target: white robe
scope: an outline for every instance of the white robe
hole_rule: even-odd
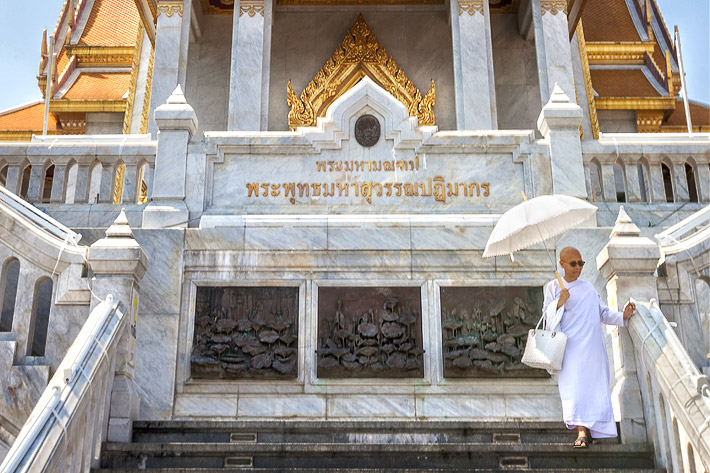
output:
[[[560,293],[559,281],[554,280],[546,285],[543,309],[548,321],[547,330],[559,330],[568,336],[562,368],[558,373],[558,384],[563,410],[563,419],[568,428],[572,429],[579,425],[587,427],[591,432],[593,438],[605,438],[617,436],[609,389],[609,364],[605,347],[604,336],[600,322],[610,325],[623,326],[625,323],[622,312],[612,312],[601,299],[598,293],[591,283],[579,279],[573,282],[565,284],[570,293],[569,299],[560,309],[556,309]]]

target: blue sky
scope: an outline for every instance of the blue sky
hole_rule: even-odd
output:
[[[39,65],[42,31],[45,27],[50,34],[54,29],[62,6],[62,0],[0,0],[0,62],[3,72],[0,76],[0,111],[42,98],[36,80]],[[671,34],[674,25],[679,25],[690,98],[710,105],[710,31],[707,27],[710,23],[710,2],[706,0],[657,0]]]

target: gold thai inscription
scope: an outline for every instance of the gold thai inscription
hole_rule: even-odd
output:
[[[248,199],[283,198],[295,205],[295,198],[346,197],[352,196],[362,198],[370,205],[375,198],[388,197],[406,197],[433,198],[435,202],[444,203],[460,196],[471,198],[482,197],[486,198],[490,196],[490,182],[448,182],[442,175],[419,180],[415,179],[398,182],[379,182],[370,180],[341,182],[250,182],[245,184]],[[418,155],[413,160],[366,160],[316,161],[316,173],[327,173],[358,172],[377,172],[394,173],[395,179],[398,171],[416,173],[420,171],[420,159]]]

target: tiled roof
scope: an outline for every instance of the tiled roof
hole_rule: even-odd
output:
[[[592,69],[590,71],[593,87],[600,97],[659,97],[660,95],[650,83],[646,77],[640,69]]]
[[[689,105],[691,120],[693,126],[710,126],[710,106],[692,101],[689,101]],[[684,100],[678,99],[675,109],[667,120],[663,124],[663,126],[687,126],[686,121]]]
[[[586,2],[583,12],[582,18],[585,40],[589,42],[610,41],[642,41],[634,25],[624,0],[595,0]]]
[[[4,112],[0,112],[0,130],[42,130],[44,121],[44,102],[39,102],[26,105],[20,108]],[[53,116],[49,113],[48,126],[48,130],[52,131],[56,129],[56,121]]]
[[[82,73],[68,91],[62,98],[67,99],[71,99],[114,100],[121,99],[128,90],[130,81],[131,74],[127,72],[123,73],[102,73],[93,72],[89,73]]]
[[[79,43],[83,45],[102,46],[134,45],[135,43],[140,20],[139,14],[134,0],[96,0]]]

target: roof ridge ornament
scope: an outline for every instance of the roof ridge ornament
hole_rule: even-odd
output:
[[[433,109],[435,102],[435,84],[433,79],[429,91],[423,96],[372,33],[363,17],[360,13],[357,20],[340,45],[304,90],[298,98],[289,81],[287,85],[287,102],[290,108],[289,117],[289,127],[293,130],[299,127],[317,126],[317,117],[324,117],[329,106],[340,96],[360,81],[366,75],[405,105],[410,116],[417,116],[419,126],[430,126],[436,124]]]

